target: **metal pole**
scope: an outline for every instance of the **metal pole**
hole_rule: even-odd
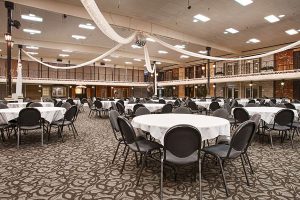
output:
[[[207,63],[207,96],[210,96],[210,61],[208,58]],[[211,47],[206,47],[207,52],[207,56],[210,56],[211,52]]]

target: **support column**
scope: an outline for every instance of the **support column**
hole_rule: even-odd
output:
[[[207,63],[207,96],[211,96],[210,89],[210,61],[208,58]],[[207,52],[207,56],[210,56],[211,52],[211,47],[206,47]]]

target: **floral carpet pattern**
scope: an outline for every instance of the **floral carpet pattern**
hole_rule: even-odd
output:
[[[160,164],[150,159],[142,175],[140,184],[136,187],[136,179],[138,170],[133,152],[129,156],[123,174],[120,174],[123,158],[122,153],[123,149],[121,145],[115,164],[111,163],[117,143],[113,135],[109,120],[96,117],[89,118],[86,111],[80,113],[75,125],[80,136],[75,139],[71,131],[64,129],[65,140],[63,144],[53,129],[50,141],[45,140],[44,147],[40,142],[40,133],[28,133],[22,136],[20,149],[16,149],[16,141],[13,135],[8,141],[0,142],[0,199],[48,199],[52,200],[65,199],[113,199],[128,200],[133,199],[154,200],[159,199]],[[256,140],[249,151],[249,155],[255,172],[252,176],[248,167],[248,173],[251,186],[247,186],[240,159],[225,164],[225,174],[230,196],[226,197],[220,172],[215,160],[207,159],[202,172],[202,199],[277,199],[283,200],[300,199],[300,156],[299,152],[300,144],[300,136],[296,136],[295,141],[295,149],[291,148],[290,141],[285,141],[282,145],[279,138],[274,140],[274,149],[271,149],[269,143]],[[171,170],[166,169],[166,177],[163,191],[164,199],[197,199],[199,188],[198,181],[193,180],[191,168],[186,167],[179,170],[176,182]]]

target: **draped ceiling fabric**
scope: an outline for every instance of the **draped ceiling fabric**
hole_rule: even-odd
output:
[[[85,66],[90,65],[108,56],[121,47],[124,44],[119,44],[117,45],[108,51],[101,55],[91,60],[84,63],[83,63],[76,65],[67,67],[63,67],[55,66],[45,63],[34,57],[24,50],[22,49],[23,52],[31,59],[45,66],[55,69],[70,69],[79,68]]]
[[[152,69],[151,64],[148,50],[147,45],[144,45],[144,50],[145,62],[146,68],[150,73],[154,73],[155,69],[155,65],[154,64]]]
[[[177,48],[172,45],[165,42],[151,35],[146,33],[146,36],[149,37],[162,45],[168,48],[183,54],[203,59],[217,60],[220,61],[238,61],[243,60],[254,59],[264,57],[290,49],[299,45],[300,45],[300,40],[296,42],[286,46],[273,51],[268,52],[263,54],[252,56],[245,57],[239,58],[229,58],[217,57],[209,56],[192,52],[182,49]]]
[[[124,38],[122,37],[117,33],[114,30],[106,20],[104,16],[102,14],[94,0],[81,0],[81,2],[90,16],[94,22],[98,27],[106,36],[115,41],[122,44],[127,44],[131,42],[135,37],[136,36],[136,32],[135,32],[130,36],[128,38]]]
[[[23,96],[22,91],[22,69],[21,54],[21,50],[19,50],[18,62],[17,67],[17,73],[16,88],[16,97],[21,97]]]

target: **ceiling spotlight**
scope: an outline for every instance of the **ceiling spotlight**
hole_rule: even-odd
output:
[[[40,48],[39,47],[33,46],[26,46],[27,49],[32,49],[36,50]]]
[[[83,39],[82,40],[87,38],[85,36],[77,35],[72,35],[72,39],[73,38],[77,40]]]
[[[233,34],[240,32],[239,31],[233,28],[229,28],[225,30],[225,31],[230,33]],[[225,33],[226,32],[224,32],[224,33]]]
[[[155,64],[159,65],[163,63],[160,62],[156,62]]]
[[[131,47],[135,49],[139,49],[142,48],[142,47],[135,44],[131,45]]]
[[[111,59],[105,58],[102,60],[106,62],[111,62]]]
[[[168,52],[163,50],[159,50],[158,53],[161,54],[167,54]]]
[[[39,53],[35,52],[27,52],[28,54],[33,55],[37,55]]]
[[[255,38],[251,38],[253,39],[249,39],[249,40],[245,42],[249,44],[250,43],[259,43],[261,41]]]
[[[155,40],[151,38],[150,39],[149,37],[145,39],[150,42],[155,42]]]
[[[74,51],[70,50],[61,50],[64,52],[67,52],[70,53]]]
[[[43,18],[37,16],[33,14],[29,14],[27,15],[23,14],[22,16],[21,14],[21,18],[25,20],[33,21],[38,22],[43,22]]]
[[[185,45],[175,45],[174,47],[181,49],[184,49],[185,47]]]
[[[182,59],[189,58],[189,56],[185,55],[181,55],[180,58]]]
[[[201,54],[207,54],[207,51],[205,50],[204,50],[197,51]]]
[[[293,35],[298,34],[298,31],[294,29],[290,29],[284,32],[288,33],[286,34]]]
[[[125,64],[130,65],[133,63],[131,62],[125,62]]]
[[[198,14],[194,16],[194,19],[201,20],[199,21],[206,22],[210,20],[211,19],[201,14]]]
[[[59,57],[69,57],[69,55],[67,54],[59,54]]]
[[[79,28],[87,29],[92,30],[96,29],[94,28],[96,27],[89,23],[86,24],[79,24]]]
[[[249,5],[253,3],[253,0],[234,0],[243,6],[245,6]]]
[[[142,59],[138,59],[136,58],[132,60],[140,62],[141,60]]]
[[[188,4],[187,9],[191,9],[190,1],[188,0]]]
[[[264,19],[271,23],[274,23],[279,21],[281,20],[277,17],[273,15],[269,15],[269,16],[264,17]]]
[[[41,31],[40,30],[30,29],[23,29],[24,32],[29,33],[33,35],[34,34],[41,34]]]
[[[280,15],[277,17],[281,18],[285,17],[285,15]]]

